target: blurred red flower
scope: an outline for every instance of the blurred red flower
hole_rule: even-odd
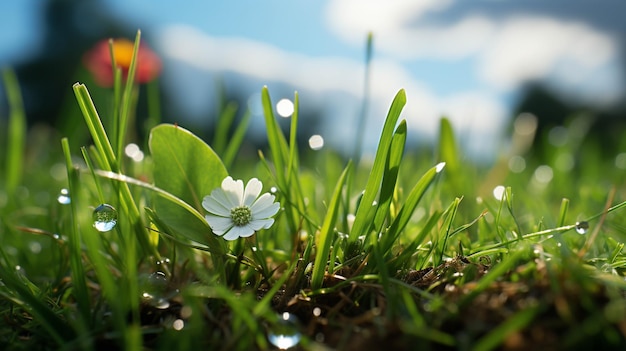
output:
[[[93,75],[97,84],[106,87],[112,86],[114,82],[114,78],[109,47],[109,40],[101,40],[89,51],[85,54],[83,60],[86,67]],[[146,83],[151,81],[158,76],[161,70],[161,59],[146,45],[141,42],[138,51],[137,60],[136,75],[135,80],[139,83]],[[121,68],[123,80],[127,78],[134,47],[134,43],[127,39],[122,38],[113,40],[113,50],[117,67]]]

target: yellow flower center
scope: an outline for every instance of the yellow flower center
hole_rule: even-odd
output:
[[[122,68],[129,68],[134,50],[134,43],[126,39],[116,39],[113,43],[113,49],[116,65]]]

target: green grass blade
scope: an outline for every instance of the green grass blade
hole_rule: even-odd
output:
[[[386,236],[384,236],[383,252],[388,252],[391,248],[393,244],[409,222],[416,208],[429,186],[433,183],[437,176],[443,169],[445,165],[444,163],[440,163],[426,172],[415,185],[409,194],[405,202],[400,209],[397,216],[392,223],[389,228]]]
[[[440,121],[439,144],[438,150],[439,152],[438,162],[445,162],[451,179],[455,179],[458,174],[460,168],[460,164],[457,145],[451,123],[448,118],[442,118]]]
[[[443,258],[445,250],[447,245],[448,239],[451,234],[452,224],[457,213],[458,207],[460,203],[461,199],[460,198],[456,198],[445,212],[444,221],[441,228],[442,231],[438,237],[434,242],[433,246],[435,249],[435,256],[433,260],[433,265],[437,266],[443,262]]]
[[[230,102],[225,106],[221,112],[216,125],[213,140],[212,146],[216,153],[223,156],[228,144],[228,136],[231,128],[235,119],[238,109],[238,104],[235,102]]]
[[[372,205],[379,192],[392,139],[395,127],[401,112],[406,102],[406,95],[404,90],[400,90],[396,95],[392,103],[383,127],[373,166],[366,184],[365,191],[361,200],[361,204],[356,211],[354,223],[349,235],[349,243],[356,243],[358,237],[362,235],[367,235],[366,230],[370,227],[372,219],[372,212],[374,209]]]
[[[382,182],[379,199],[379,203],[374,220],[374,228],[377,233],[381,232],[384,221],[389,214],[389,210],[393,197],[396,186],[400,164],[402,160],[407,134],[406,120],[402,120],[398,126],[393,136]]]
[[[41,297],[32,293],[24,282],[15,275],[14,270],[3,266],[0,269],[0,278],[6,287],[13,292],[13,296],[7,296],[3,288],[0,295],[4,295],[32,315],[35,320],[49,333],[51,338],[60,346],[65,344],[75,338],[75,332],[68,323],[67,323],[56,313],[51,309]]]
[[[126,139],[127,130],[132,124],[131,116],[134,112],[136,103],[135,88],[134,82],[137,63],[137,56],[140,44],[141,36],[141,32],[139,29],[136,34],[132,56],[128,71],[128,75],[126,78],[126,83],[122,97],[121,106],[116,106],[120,111],[118,127],[116,138],[117,144],[116,155],[118,160],[122,160]]]
[[[20,88],[14,71],[10,69],[4,69],[2,73],[9,106],[9,117],[6,153],[5,176],[5,183],[7,194],[13,194],[16,188],[20,183],[22,179],[24,163],[23,159],[26,140],[26,121]]]
[[[497,326],[486,335],[477,341],[471,350],[478,351],[485,351],[497,349],[505,341],[507,337],[513,333],[521,330],[530,324],[539,313],[543,310],[543,306],[536,306],[524,309],[509,317],[503,323]]]
[[[226,149],[222,156],[223,163],[228,170],[232,165],[244,139],[251,120],[252,115],[250,111],[247,109],[242,119],[238,124],[226,147]]]
[[[317,238],[317,248],[311,281],[311,285],[313,289],[318,289],[322,287],[323,279],[325,273],[331,245],[334,240],[333,234],[340,206],[343,187],[346,180],[346,176],[351,166],[350,162],[338,180],[336,186],[329,204],[327,213]],[[330,264],[334,264],[332,261]]]
[[[559,213],[559,219],[557,225],[559,227],[565,225],[566,221],[567,214],[569,206],[569,199],[565,198],[562,199],[560,210]]]
[[[72,283],[74,290],[74,295],[77,301],[78,307],[84,321],[90,320],[90,306],[91,306],[88,287],[86,281],[86,276],[82,259],[82,249],[81,230],[78,223],[78,213],[77,202],[78,196],[74,196],[73,200],[70,202],[72,227],[69,231],[69,236],[68,245],[69,249]],[[70,194],[79,194],[79,184],[78,175],[71,159],[71,154],[69,148],[69,143],[67,138],[62,138],[62,148],[65,156],[69,187]]]

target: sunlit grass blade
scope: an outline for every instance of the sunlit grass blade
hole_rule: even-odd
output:
[[[78,213],[77,202],[78,196],[74,196],[74,200],[70,202],[72,226],[68,234],[70,239],[68,241],[72,282],[74,289],[74,295],[77,301],[79,310],[84,321],[89,321],[91,303],[90,302],[89,292],[86,281],[86,276],[82,259],[82,250],[81,229],[78,223]],[[78,174],[71,159],[71,154],[69,148],[69,143],[67,138],[62,138],[62,146],[65,157],[69,186],[70,194],[79,194],[79,183]]]
[[[311,280],[311,285],[313,289],[317,289],[321,288],[326,270],[331,245],[334,240],[333,234],[335,229],[335,225],[338,215],[341,202],[341,197],[344,184],[346,180],[346,176],[351,166],[350,162],[337,182],[336,186],[329,204],[327,213],[319,233],[316,239],[317,247]],[[332,261],[330,264],[334,264]]]
[[[391,224],[382,240],[383,244],[382,248],[384,252],[388,252],[408,223],[421,199],[428,188],[434,181],[439,173],[443,170],[445,165],[444,163],[440,163],[426,172],[415,185],[409,194],[406,200],[400,209],[397,216]]]
[[[396,186],[400,164],[402,160],[407,134],[406,120],[402,120],[398,126],[392,138],[391,145],[383,176],[379,199],[375,217],[373,222],[373,226],[376,232],[381,232],[384,221],[389,215],[389,210],[393,197]]]
[[[435,248],[435,253],[433,261],[433,265],[437,266],[443,262],[443,258],[447,245],[448,239],[451,234],[452,224],[455,218],[461,200],[460,198],[456,198],[444,213],[445,217],[441,229],[440,233],[436,240],[434,240],[433,245],[434,250]]]
[[[360,205],[356,211],[354,223],[349,235],[349,243],[355,243],[358,237],[362,235],[367,235],[367,229],[371,227],[372,213],[375,209],[372,205],[376,198],[379,192],[392,139],[395,127],[401,112],[406,102],[406,95],[404,90],[400,90],[396,95],[392,103],[383,127],[374,162],[365,189]]]
[[[451,123],[448,118],[442,118],[440,121],[440,128],[438,142],[438,151],[439,153],[438,162],[445,162],[452,181],[458,177],[459,179],[460,159],[458,153],[458,149]]]
[[[122,160],[126,139],[126,135],[129,127],[134,124],[131,117],[135,110],[137,95],[136,90],[137,88],[134,83],[135,79],[135,74],[137,66],[137,56],[139,49],[141,38],[141,31],[138,29],[134,43],[133,52],[128,70],[128,74],[121,101],[121,105],[115,107],[120,110],[118,128],[116,138],[117,143],[116,154],[118,160]]]
[[[232,166],[235,159],[244,139],[250,123],[252,115],[250,111],[247,109],[238,125],[230,138],[225,150],[222,156],[222,160],[226,168],[228,169]]]
[[[120,168],[119,161],[116,157],[101,120],[85,85],[77,83],[73,85],[73,89],[91,135],[103,166],[106,171],[120,172]],[[121,206],[121,210],[126,214],[143,251],[158,258],[160,255],[154,246],[150,244],[149,236],[134,199],[128,187],[125,183],[121,183],[118,189],[118,195]]]
[[[5,183],[7,194],[13,194],[16,188],[22,180],[24,163],[23,159],[24,155],[26,139],[26,121],[20,88],[15,74],[12,70],[7,68],[2,70],[3,79],[9,107],[8,133],[7,138],[5,168]]]

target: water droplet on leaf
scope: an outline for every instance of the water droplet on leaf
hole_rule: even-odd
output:
[[[117,213],[114,207],[110,205],[106,204],[102,204],[95,209],[93,213],[94,226],[98,231],[103,232],[110,231],[116,226],[117,222]]]
[[[582,235],[586,234],[589,228],[589,226],[588,222],[584,221],[579,221],[581,222],[577,222],[575,228],[577,233],[581,234]]]
[[[296,317],[287,312],[281,314],[277,323],[272,326],[268,333],[268,339],[273,345],[282,350],[285,350],[295,346],[301,341],[301,335],[298,329],[298,321]]]
[[[64,189],[61,189],[59,196],[58,194],[57,200],[60,204],[65,205],[69,204],[71,203],[71,199],[69,195],[69,191],[67,189],[63,188]]]

